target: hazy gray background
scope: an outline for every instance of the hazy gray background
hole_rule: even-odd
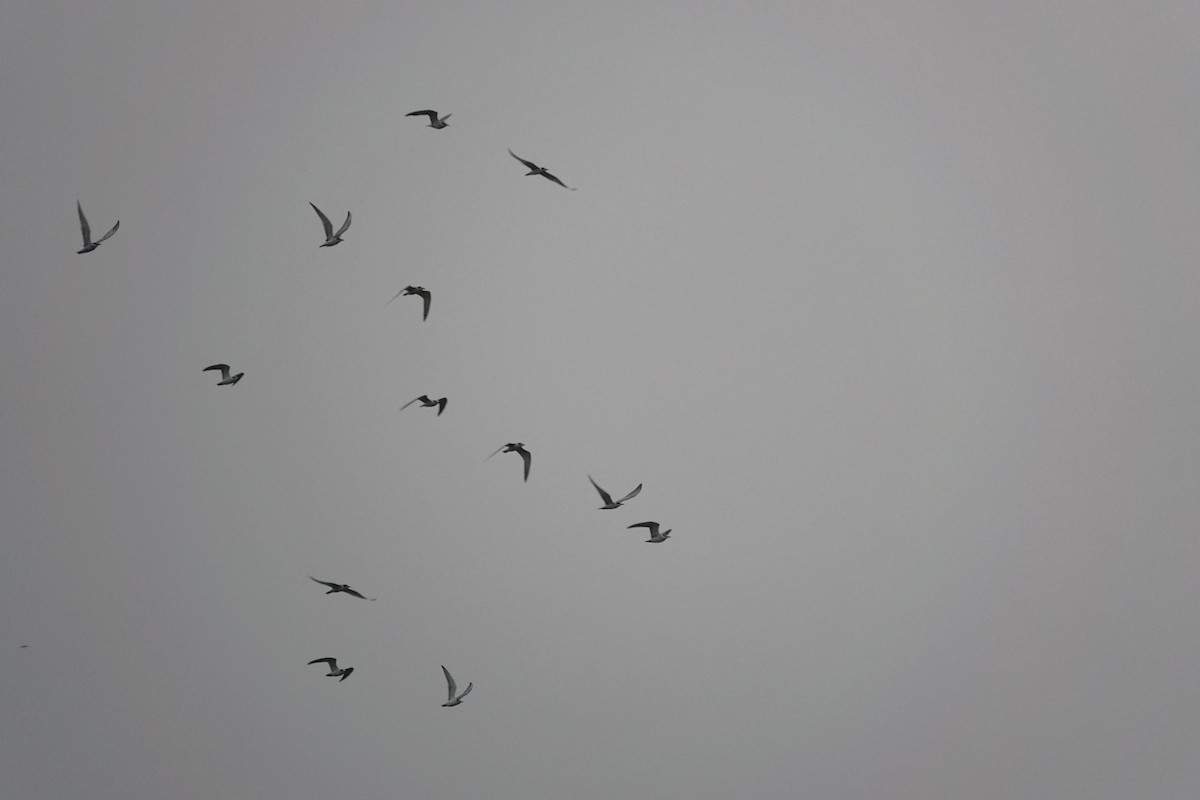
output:
[[[1194,3],[965,2],[587,3],[209,2],[8,0],[0,12],[0,509],[1,797],[22,800],[725,798],[1167,800],[1200,796],[1199,428],[1200,8]],[[93,254],[78,255],[77,197],[98,236],[119,218],[122,230]],[[308,200],[354,223],[341,246],[327,250]],[[628,507],[601,513],[587,473],[616,494],[646,483]],[[445,710],[441,663],[476,689],[461,707]],[[550,168],[578,193],[524,174],[505,148]],[[515,454],[482,459],[506,441],[525,441],[535,458],[527,485]],[[325,595],[307,574],[353,584],[379,602]],[[329,654],[359,670],[340,684],[305,662]],[[383,304],[408,282],[435,292],[428,323],[416,297]],[[649,518],[676,530],[663,546],[624,526]],[[231,390],[201,368],[222,360],[247,376]],[[444,416],[400,404],[422,393],[451,398]],[[454,113],[445,131],[403,114],[424,107]]]

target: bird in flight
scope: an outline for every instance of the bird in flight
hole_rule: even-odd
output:
[[[82,210],[81,203],[77,199],[77,209],[81,227],[83,242],[83,249],[76,252],[79,254],[88,253],[98,248],[100,244],[112,236],[118,229],[120,224],[119,220],[104,236],[94,242],[91,239],[91,233],[90,226]]]
[[[509,443],[499,448],[486,458],[490,458],[496,454],[502,452],[516,452],[520,454],[524,462],[524,480],[527,481],[529,475],[531,463],[531,456],[530,452],[526,450],[523,443]]]
[[[600,487],[589,474],[589,480],[600,495],[605,505],[600,508],[600,510],[605,510],[618,508],[625,502],[637,496],[643,487],[641,483],[633,490],[619,500],[614,501],[609,493]]]
[[[417,286],[407,286],[393,297],[385,306],[389,304],[401,296],[408,295],[418,295],[422,297],[424,306],[423,315],[423,321],[427,319],[431,304],[431,293],[423,287]]]
[[[235,385],[244,375],[244,371],[235,375],[231,375],[231,370],[228,364],[216,364],[205,368],[201,371],[220,370],[222,379],[217,386],[230,385]]]
[[[639,527],[645,527],[649,529],[651,538],[645,541],[648,543],[660,543],[666,540],[671,533],[671,529],[659,533],[660,526],[658,522],[649,521],[637,523],[628,526],[628,529]]]
[[[575,190],[575,188],[566,186],[561,180],[549,172],[544,167],[540,167],[533,163],[519,157],[509,149],[508,152],[517,160],[530,170],[525,176],[540,175],[558,184],[564,188]]]
[[[435,400],[430,399],[428,395],[423,395],[410,401],[402,406],[400,410],[403,410],[414,403],[420,401],[423,407],[438,407],[437,415],[440,416],[447,404],[447,398],[445,397]]]
[[[340,668],[337,666],[336,659],[332,657],[327,657],[309,661],[309,665],[320,663],[327,663],[329,670],[327,677],[340,677],[339,683],[343,681],[354,671],[355,667]]]
[[[320,580],[310,575],[310,579],[331,588],[325,594],[331,594],[339,592],[346,593],[361,599],[374,601],[377,598],[368,598],[357,591],[351,588],[349,584],[339,584]]]
[[[443,707],[452,707],[461,704],[462,700],[472,689],[474,683],[469,683],[467,688],[460,694],[456,696],[457,685],[454,679],[443,664],[442,668],[448,685],[448,701],[442,704]]]
[[[419,116],[424,115],[429,117],[430,123],[425,127],[431,127],[437,129],[442,129],[448,126],[447,119],[452,115],[449,114],[439,117],[436,111],[432,110],[419,110],[407,114],[404,116]]]
[[[325,214],[314,204],[310,202],[310,206],[312,206],[322,222],[326,237],[325,242],[318,247],[323,247],[334,246],[342,241],[342,234],[350,227],[351,221],[351,214],[348,210],[346,220],[336,234],[333,231],[331,222]]]

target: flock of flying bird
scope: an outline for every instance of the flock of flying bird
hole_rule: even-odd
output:
[[[325,239],[318,247],[331,247],[341,243],[352,222],[352,215],[348,210],[344,222],[335,232],[331,220],[314,204],[309,202],[322,223]],[[92,241],[90,225],[78,200],[77,207],[84,247],[77,252],[81,254],[93,251],[116,233],[120,226],[119,220],[101,238]],[[588,478],[604,503],[599,510],[614,510],[637,496],[643,488],[641,483],[617,501],[589,475]],[[511,442],[502,446],[488,456],[485,461],[498,453],[516,452],[522,457],[524,481],[528,481],[533,457],[522,442]],[[449,693],[443,707],[458,706],[474,686],[470,682],[466,689],[458,694],[456,681],[446,667],[441,665]],[[526,176],[540,175],[566,189],[576,191],[546,169],[518,156],[509,149],[509,154],[528,169]],[[309,665],[326,664],[328,668],[327,677],[335,677],[344,682],[354,671],[355,667],[339,667],[335,657],[324,657],[309,661]],[[419,295],[423,301],[423,321],[428,319],[432,296],[430,291],[420,286],[407,286],[395,295],[385,306],[402,296]],[[219,370],[221,378],[217,386],[233,386],[244,377],[244,371],[233,374],[229,364],[220,363],[206,367],[203,371]],[[646,543],[662,543],[670,536],[671,530],[660,531],[660,524],[654,520],[631,524],[628,529],[643,527],[648,529],[650,537]],[[327,594],[343,593],[372,602],[377,598],[368,598],[349,585],[320,580],[310,575],[310,579],[327,587]],[[402,405],[401,410],[419,402],[423,408],[437,408],[437,416],[441,416],[449,402],[445,396],[435,400],[426,395],[422,395]],[[430,121],[426,127],[444,129],[451,114],[440,116],[432,109],[410,112],[405,116],[427,116]]]

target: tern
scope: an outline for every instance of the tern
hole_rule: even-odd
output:
[[[461,704],[462,700],[472,689],[474,683],[469,683],[467,688],[460,694],[456,696],[457,685],[454,679],[443,664],[442,668],[448,685],[448,701],[442,704],[443,707],[452,707]]]
[[[94,242],[91,239],[91,233],[90,226],[82,210],[81,203],[77,199],[77,209],[81,227],[83,242],[83,249],[76,252],[79,254],[88,253],[98,248],[100,244],[112,236],[118,229],[120,224],[119,220],[104,236]]]
[[[671,533],[671,529],[664,531],[660,534],[659,531],[660,526],[658,522],[648,521],[638,523],[628,526],[628,529],[639,527],[645,527],[649,529],[651,538],[645,541],[648,543],[660,543],[666,540]]]
[[[531,463],[531,456],[530,452],[526,450],[523,443],[509,443],[499,448],[486,458],[490,458],[496,454],[502,452],[516,452],[520,454],[524,462],[524,480],[527,481],[529,475]]]
[[[396,299],[402,296],[409,295],[418,295],[422,297],[424,306],[423,315],[423,321],[427,319],[431,303],[431,293],[423,287],[419,286],[407,286],[393,297],[385,306],[388,305]]]
[[[309,665],[320,663],[327,663],[329,670],[327,677],[340,677],[339,683],[343,681],[354,671],[355,667],[340,668],[337,666],[336,659],[332,657],[328,657],[318,659],[308,662]]]
[[[400,410],[403,410],[414,403],[420,401],[423,407],[438,407],[437,415],[440,416],[446,407],[447,401],[446,396],[435,401],[430,399],[428,395],[423,395],[410,401],[402,406]]]
[[[215,364],[205,368],[201,371],[220,370],[222,379],[217,386],[230,385],[235,385],[244,375],[244,371],[232,376],[229,365],[225,364]]]
[[[419,110],[407,114],[404,116],[419,116],[424,115],[429,117],[430,123],[425,127],[431,127],[437,129],[442,129],[448,126],[447,119],[452,115],[449,114],[439,117],[436,111],[432,110]]]
[[[374,601],[378,598],[368,598],[357,591],[351,588],[349,584],[339,584],[320,580],[310,575],[310,579],[331,588],[325,594],[331,594],[339,592],[346,593],[361,599]]]
[[[641,483],[633,490],[619,500],[614,501],[609,493],[600,487],[589,474],[588,478],[601,497],[605,505],[599,508],[603,510],[615,509],[619,507],[625,502],[637,496],[643,487]]]
[[[530,170],[525,176],[540,175],[558,184],[564,188],[575,190],[575,188],[566,186],[561,180],[549,172],[544,167],[540,167],[533,163],[519,157],[509,149],[508,152],[516,159],[521,162],[524,166]]]
[[[325,214],[314,204],[310,202],[310,206],[312,206],[322,222],[326,237],[325,242],[318,247],[327,247],[339,244],[342,240],[342,234],[350,227],[351,221],[351,214],[348,210],[345,222],[335,234],[333,231],[331,222]]]

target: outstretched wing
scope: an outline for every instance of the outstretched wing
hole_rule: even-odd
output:
[[[660,527],[659,523],[651,521],[636,523],[627,527],[629,529],[640,527],[645,527],[649,529],[652,536],[657,536]]]
[[[81,203],[77,199],[77,207],[81,228],[84,246],[86,247],[91,244],[92,244],[90,236],[90,226],[82,210]]]
[[[111,229],[98,240],[94,244],[99,244],[103,242],[109,238],[118,230],[120,223],[119,220]]]
[[[508,151],[513,157],[524,165],[529,169],[535,171],[539,169],[537,165],[518,156],[509,149]]]
[[[529,476],[531,464],[531,453],[522,448],[518,448],[517,450],[520,454],[524,462],[524,480],[527,481]]]
[[[414,399],[406,403],[402,406],[400,410],[403,410],[415,403],[423,399],[427,399],[425,395]]]
[[[330,221],[323,212],[310,201],[310,206],[312,206],[319,217],[322,223],[325,232],[326,240],[332,238],[332,225]]]
[[[324,585],[332,589],[336,589],[339,585],[337,584],[320,580],[310,575],[310,579],[314,581]]]
[[[375,600],[375,598],[367,598],[363,595],[355,590],[350,588],[346,588],[343,592],[365,600]]]
[[[339,229],[333,238],[338,238],[350,227],[351,223],[351,212],[348,210],[346,219],[343,225]]]
[[[444,410],[448,402],[447,398],[443,397],[437,401],[438,409],[437,415],[440,416]]]
[[[564,183],[558,178],[552,174],[548,172],[542,172],[541,174],[548,179],[556,183],[564,188],[571,190],[575,190],[575,188],[568,186]]]
[[[427,290],[421,290],[417,292],[423,299],[423,321],[427,319],[430,310],[431,302],[431,293]]]
[[[398,298],[406,293],[406,289],[402,289],[390,300],[385,305],[385,307]]]
[[[230,377],[230,367],[226,364],[216,364],[205,368],[201,371],[220,370],[221,374],[223,380],[228,380]]]
[[[331,669],[332,670],[337,669],[336,663],[336,659],[332,657],[328,657],[324,658],[321,658],[308,662],[309,665],[320,663],[328,663]]]
[[[468,687],[464,691],[458,698],[460,701],[468,695],[471,691],[473,687],[473,683],[469,683]]]
[[[636,488],[629,493],[618,501],[618,503],[623,503],[628,500],[638,495],[642,489],[642,484],[639,484]]]
[[[486,456],[485,461],[504,450],[508,446],[507,444],[502,446],[495,451],[487,457]]]
[[[345,681],[355,669],[354,667],[350,667],[345,669],[340,677],[339,682]]]
[[[404,116],[417,116],[424,115],[429,117],[431,123],[437,123],[437,115],[435,110],[421,110],[408,113]]]
[[[456,686],[456,682],[446,668],[442,664],[442,668],[448,685],[448,701],[453,701],[455,698]]]
[[[590,475],[587,476],[589,480],[600,495],[603,501],[607,505],[612,505],[612,499],[610,495],[598,485]]]

